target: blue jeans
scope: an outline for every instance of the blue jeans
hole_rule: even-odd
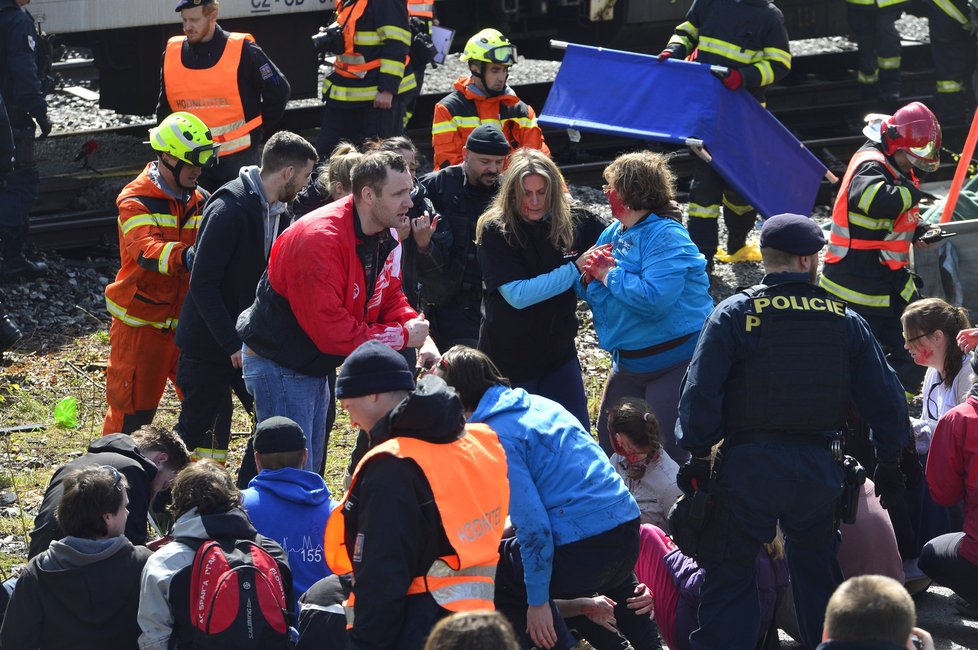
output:
[[[318,473],[325,457],[326,417],[330,394],[327,378],[305,375],[281,366],[252,352],[245,345],[242,372],[245,385],[255,400],[256,417],[259,422],[274,416],[288,417],[298,424],[306,435],[308,458],[304,469]]]
[[[512,381],[512,388],[521,388],[529,393],[545,397],[558,403],[578,419],[586,431],[591,431],[589,414],[581,367],[576,356],[560,367],[546,374],[520,381]]]

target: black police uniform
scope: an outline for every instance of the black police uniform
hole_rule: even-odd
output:
[[[0,250],[3,259],[2,276],[5,281],[35,274],[44,269],[24,258],[30,210],[38,198],[39,176],[33,153],[36,122],[45,136],[52,128],[47,118],[47,109],[38,74],[37,59],[38,37],[32,17],[18,5],[16,0],[0,0],[0,75],[0,91],[5,99],[16,148],[14,168],[0,192],[0,237],[3,241]]]
[[[459,343],[474,348],[478,341],[481,318],[482,276],[475,243],[475,228],[478,218],[488,208],[497,188],[469,184],[463,163],[435,171],[419,179],[441,220],[426,253],[418,254],[417,266],[422,286],[422,298],[432,337],[441,351]]]
[[[0,95],[0,185],[4,184],[7,177],[13,169],[14,145],[7,111],[2,95]],[[0,360],[2,360],[2,353],[14,345],[21,337],[21,333],[14,322],[9,318],[3,305],[3,296],[0,292]]]
[[[699,616],[700,628],[690,636],[694,649],[748,650],[756,645],[759,614],[754,564],[761,544],[773,540],[778,522],[785,536],[787,557],[802,639],[811,648],[819,643],[826,602],[842,578],[836,558],[838,543],[836,504],[842,491],[843,473],[828,444],[841,429],[851,400],[874,429],[877,455],[885,463],[896,463],[908,416],[902,388],[864,320],[799,273],[777,273],[764,276],[763,284],[728,298],[717,306],[706,322],[692,360],[680,401],[681,445],[698,458],[708,455],[713,445],[723,439],[718,476],[711,484],[716,506],[702,538],[708,542],[696,557],[705,572]]]

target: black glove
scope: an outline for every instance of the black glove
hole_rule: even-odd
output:
[[[877,465],[873,478],[875,486],[875,495],[879,497],[881,505],[885,510],[895,504],[902,496],[905,490],[905,477],[896,461],[890,463],[881,463]]]
[[[39,140],[45,138],[51,133],[53,126],[49,119],[45,113],[34,118],[40,130]]]
[[[711,473],[711,460],[693,457],[681,467],[677,474],[677,485],[685,494],[689,495],[693,494],[696,490],[704,488],[709,480]]]

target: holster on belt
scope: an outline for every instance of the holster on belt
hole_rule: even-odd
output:
[[[32,121],[30,126],[16,127],[12,129],[15,150],[14,157],[14,168],[18,170],[35,168],[36,164],[34,153],[35,126]]]

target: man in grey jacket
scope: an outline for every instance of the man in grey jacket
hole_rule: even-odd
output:
[[[204,210],[198,235],[189,291],[184,303],[174,341],[180,349],[176,384],[184,394],[177,429],[196,459],[209,458],[225,463],[230,432],[231,389],[250,412],[253,402],[242,381],[242,342],[234,328],[238,315],[253,302],[258,282],[266,267],[272,242],[289,224],[287,205],[309,181],[317,155],[311,144],[294,133],[283,131],[272,136],[263,148],[261,166],[242,167],[237,178],[224,185],[213,194]]]

